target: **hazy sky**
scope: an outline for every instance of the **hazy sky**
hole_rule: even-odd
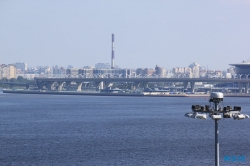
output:
[[[115,64],[122,68],[130,68],[147,67],[154,68],[156,64],[169,70],[175,67],[186,67],[193,62],[196,62],[203,66],[213,69],[226,69],[231,67],[227,64],[241,62],[250,57],[250,0],[138,0],[28,0],[0,0],[0,63],[8,64],[18,62],[26,62],[28,66],[51,65],[63,66],[72,65],[75,67],[92,66],[99,62],[111,63],[111,34],[115,33]]]

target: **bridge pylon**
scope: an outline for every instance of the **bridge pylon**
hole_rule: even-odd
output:
[[[183,85],[184,89],[187,89],[188,85],[188,82],[183,82]]]
[[[58,83],[58,91],[62,91],[63,89],[63,87],[65,83],[64,81],[59,82],[61,81],[56,82]]]
[[[77,91],[81,91],[82,86],[82,82],[76,82],[77,86]]]
[[[247,94],[249,90],[249,83],[245,83],[245,93]]]
[[[190,82],[191,88],[191,92],[194,92],[195,88],[195,82]]]
[[[242,88],[243,84],[244,83],[238,82],[239,89],[239,93],[242,93]]]

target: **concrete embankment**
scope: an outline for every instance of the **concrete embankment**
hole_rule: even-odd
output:
[[[108,93],[90,92],[84,92],[66,91],[48,91],[30,90],[9,90],[3,89],[3,93],[23,94],[40,94],[59,95],[79,95],[98,96],[129,96],[148,97],[207,97],[205,98],[209,97],[209,94],[151,94],[145,93],[147,94],[139,93]],[[250,94],[224,94],[224,97],[250,97]]]
[[[80,95],[97,96],[130,96],[147,97],[189,97],[189,95],[185,94],[152,94],[134,93],[109,93],[91,92],[84,92],[66,91],[48,91],[30,90],[3,90],[3,93],[23,94],[42,94],[59,95]]]
[[[107,93],[91,92],[80,92],[64,91],[46,91],[30,90],[3,90],[3,93],[7,93],[24,94],[42,94],[59,95],[83,95],[100,96],[145,96],[142,94],[130,94],[114,93]]]

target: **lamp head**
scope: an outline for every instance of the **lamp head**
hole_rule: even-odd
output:
[[[210,94],[210,98],[209,102],[214,102],[218,103],[222,101],[223,101],[223,93],[219,92],[213,92]]]

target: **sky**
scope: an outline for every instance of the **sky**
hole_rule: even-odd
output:
[[[74,67],[93,66],[97,63],[111,63],[111,34],[115,33],[115,64],[122,68],[153,68],[157,65],[169,69],[176,67],[188,67],[191,63],[196,62],[207,69],[224,70],[230,67],[229,64],[235,63],[239,63],[250,58],[250,0],[209,0],[205,1],[197,0],[188,1],[184,0],[103,0],[21,0],[0,0],[0,63],[9,64],[19,62],[23,62],[27,63],[29,67],[52,65],[64,66],[73,65]]]

